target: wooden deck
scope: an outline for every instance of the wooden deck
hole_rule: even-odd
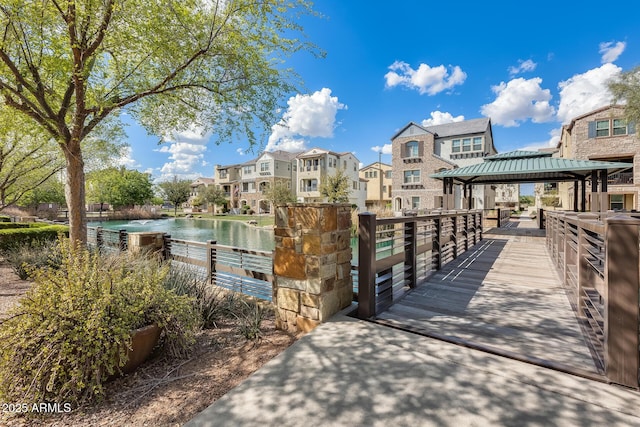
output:
[[[387,311],[377,317],[378,322],[447,340],[454,341],[496,353],[576,372],[598,375],[602,372],[595,364],[589,348],[545,246],[544,230],[537,230],[535,221],[523,220],[511,223],[510,227],[490,230],[476,247],[443,268],[396,303]]]

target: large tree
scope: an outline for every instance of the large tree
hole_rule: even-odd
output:
[[[636,123],[636,127],[640,122],[640,66],[623,73],[620,76],[609,83],[609,87],[614,97],[614,101],[621,101],[625,103],[625,114],[628,120]]]
[[[296,198],[291,189],[283,182],[276,182],[271,186],[264,191],[264,195],[269,202],[274,206],[281,205],[289,203],[296,203]]]
[[[104,203],[109,203],[113,208],[132,207],[135,205],[142,205],[153,198],[153,185],[149,175],[135,170],[130,170],[123,167],[119,168],[111,168],[91,173],[88,177],[88,200],[101,204],[101,210]]]
[[[187,180],[178,180],[176,176],[172,181],[167,181],[159,183],[159,186],[163,193],[166,200],[170,201],[174,206],[174,216],[177,216],[177,210],[178,206],[188,201],[191,191],[191,181]]]
[[[219,205],[223,205],[228,202],[225,192],[220,188],[214,185],[208,185],[202,192],[202,196],[207,203],[213,207],[213,214],[216,215],[216,207]]]
[[[276,120],[278,102],[293,89],[290,71],[281,65],[286,56],[308,45],[298,38],[301,29],[295,20],[298,16],[292,11],[310,12],[310,4],[303,0],[4,0],[0,5],[0,91],[4,104],[34,121],[53,138],[64,156],[66,169],[66,197],[69,208],[70,236],[73,241],[86,242],[85,177],[82,142],[107,120],[126,110],[151,133],[163,137],[171,136],[173,132],[196,128],[206,132],[213,132],[224,141],[237,132],[251,141],[256,139],[255,129],[268,129]]]

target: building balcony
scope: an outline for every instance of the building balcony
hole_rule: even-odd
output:
[[[633,174],[632,170],[627,172],[620,172],[609,175],[607,181],[608,185],[634,185],[633,178]]]

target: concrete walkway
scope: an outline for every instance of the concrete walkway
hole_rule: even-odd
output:
[[[356,319],[339,314],[304,337],[189,422],[188,427],[203,426],[385,426],[640,426],[640,393],[570,375]]]

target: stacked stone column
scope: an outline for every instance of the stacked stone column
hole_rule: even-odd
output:
[[[277,327],[292,332],[306,332],[314,328],[337,312],[351,304],[353,293],[351,274],[351,249],[350,245],[351,209],[349,204],[292,204],[276,207],[276,214],[273,299],[276,308],[276,317]]]

